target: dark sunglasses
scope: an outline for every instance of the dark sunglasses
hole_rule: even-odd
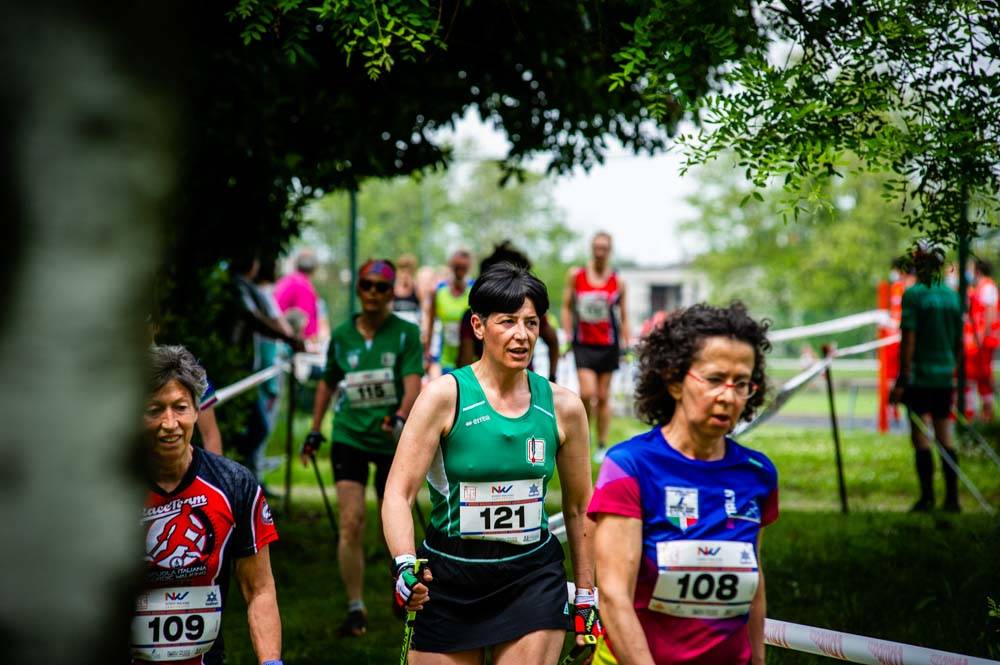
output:
[[[358,283],[359,290],[364,291],[368,291],[374,288],[379,294],[384,294],[390,291],[394,286],[389,282],[377,282],[366,279],[361,279]]]

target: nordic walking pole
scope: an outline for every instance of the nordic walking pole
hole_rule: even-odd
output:
[[[588,642],[588,644],[582,645],[575,645],[567,655],[560,661],[559,665],[572,665],[588,650],[592,651],[596,649],[593,645]],[[592,638],[594,636],[586,636]]]
[[[972,426],[972,425],[957,409],[953,408],[952,413],[965,430],[971,434],[973,440],[977,442],[996,465],[1000,469],[1000,458],[990,445]]]
[[[404,629],[404,633],[400,656],[400,665],[407,665],[408,655],[411,645],[416,615],[416,611],[411,610],[407,612]],[[421,567],[427,563],[427,559],[423,559],[417,558],[414,567],[414,574],[419,581],[420,579],[420,573]]]
[[[334,546],[338,545],[339,537],[339,529],[325,490],[325,488],[317,462],[313,454],[310,457],[315,473],[317,482],[319,486],[325,508],[334,536]]]

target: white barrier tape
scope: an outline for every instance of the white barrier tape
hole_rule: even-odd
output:
[[[771,619],[765,619],[764,640],[766,644],[855,663],[870,665],[1000,665],[997,661],[930,649],[906,644]]]
[[[815,324],[800,326],[769,332],[767,336],[770,342],[779,342],[813,336],[831,334],[846,331],[873,324],[887,326],[891,320],[886,310],[873,310]]]
[[[207,402],[203,405],[202,409],[218,406],[239,394],[268,380],[279,374],[283,371],[287,371],[289,367],[288,362],[282,362],[254,373],[230,385],[216,391],[214,401]]]
[[[891,336],[861,344],[836,350],[835,358],[839,358],[862,354],[886,346],[899,343],[901,340],[901,334],[896,334]]]
[[[995,513],[994,508],[988,503],[975,485],[954,461],[943,445],[937,438],[931,428],[919,417],[911,411],[909,414],[911,422],[920,429],[926,438],[933,442],[938,451],[940,457],[956,474],[962,481],[965,486],[987,513],[991,515]]]

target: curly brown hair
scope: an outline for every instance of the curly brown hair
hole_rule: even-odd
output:
[[[758,386],[757,392],[747,400],[740,418],[747,421],[751,421],[757,408],[762,405],[766,393],[765,354],[772,348],[765,335],[772,322],[766,319],[759,322],[750,317],[742,302],[734,301],[727,307],[714,307],[703,303],[673,312],[641,342],[639,349],[639,373],[636,390],[636,409],[638,417],[652,425],[662,425],[668,423],[674,415],[676,402],[667,389],[670,384],[683,380],[706,338],[719,336],[745,342],[754,348],[754,366],[750,380]]]

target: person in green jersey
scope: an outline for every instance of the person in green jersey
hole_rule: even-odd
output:
[[[381,503],[395,447],[393,432],[399,430],[409,414],[421,387],[422,357],[418,326],[393,315],[390,308],[396,271],[390,260],[369,260],[359,270],[357,285],[361,313],[336,328],[331,335],[325,373],[318,385],[314,403],[312,429],[303,446],[302,460],[306,463],[324,441],[320,428],[333,396],[337,394],[333,423],[331,456],[340,517],[339,528],[338,563],[349,602],[347,617],[339,630],[343,636],[361,636],[367,629],[367,613],[363,599],[364,563],[363,540],[366,509],[365,494],[370,464],[376,465],[375,490]]]
[[[425,330],[424,335],[425,356],[429,362],[438,361],[442,373],[449,373],[457,367],[460,342],[460,325],[462,317],[468,306],[471,281],[467,278],[471,265],[471,256],[468,251],[460,249],[454,252],[449,260],[450,278],[439,283],[430,297],[424,319]],[[440,356],[436,359],[431,357],[431,352],[434,347],[434,328],[436,319],[441,323]]]
[[[549,530],[545,503],[549,482],[558,468],[570,555],[577,589],[576,606],[581,635],[599,632],[593,586],[593,555],[584,514],[592,491],[586,413],[579,396],[526,369],[549,303],[545,286],[525,268],[502,262],[489,268],[473,285],[470,295],[474,330],[485,346],[482,358],[426,385],[403,430],[388,480],[382,514],[385,536],[395,562],[397,603],[416,613],[410,664],[481,664],[490,649],[494,665],[555,664],[569,623],[563,549]],[[431,499],[431,518],[424,543],[416,549],[411,509],[425,476]],[[418,580],[413,570],[417,555],[429,561]]]
[[[905,404],[912,416],[932,424],[935,436],[941,445],[942,469],[946,487],[944,510],[959,512],[956,470],[943,457],[946,453],[957,468],[958,458],[953,444],[950,417],[955,385],[954,374],[961,351],[962,335],[962,320],[958,295],[941,281],[944,256],[942,249],[921,242],[912,254],[912,262],[919,282],[905,291],[902,300],[900,359],[899,374],[890,397],[892,402]],[[911,434],[921,495],[912,511],[925,512],[934,509],[933,464],[932,443],[917,424],[911,422]]]

